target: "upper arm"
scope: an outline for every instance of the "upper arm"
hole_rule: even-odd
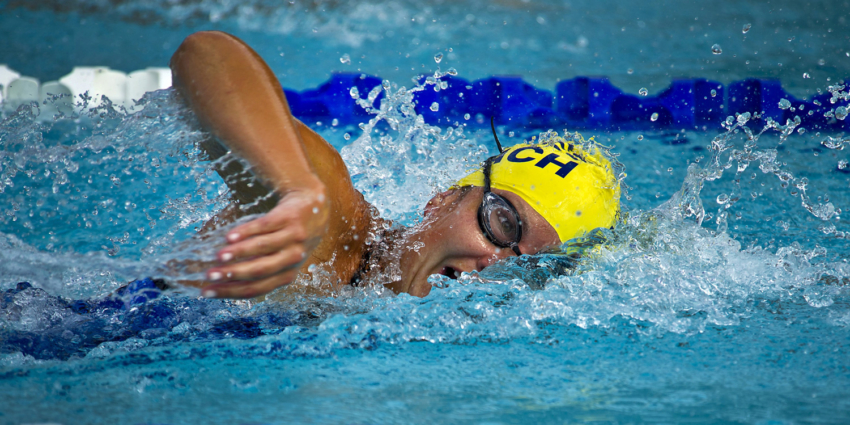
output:
[[[325,247],[315,251],[321,257],[328,257],[337,245],[356,235],[354,239],[363,238],[371,220],[369,215],[370,207],[353,186],[346,167],[339,153],[323,138],[292,116],[280,83],[264,61],[248,46],[236,37],[220,32],[201,32],[189,36],[171,58],[171,66],[176,87],[192,107],[202,125],[220,142],[251,163],[252,169],[269,189],[281,194],[304,187],[323,186],[331,207],[327,234],[322,243]],[[262,195],[256,187],[252,190],[228,183],[240,201]],[[236,171],[218,170],[224,174]],[[206,149],[212,156],[215,149]]]

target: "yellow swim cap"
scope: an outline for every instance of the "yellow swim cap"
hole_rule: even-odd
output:
[[[558,234],[562,243],[580,236],[596,228],[611,228],[619,214],[620,186],[609,161],[592,141],[587,142],[576,133],[578,143],[570,143],[562,137],[550,133],[538,143],[524,143],[508,148],[493,160],[491,172],[491,187],[512,192],[519,196],[551,224]],[[474,186],[482,187],[484,183],[483,169],[479,169],[455,183],[455,187]]]

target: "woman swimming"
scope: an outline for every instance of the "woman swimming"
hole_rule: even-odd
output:
[[[586,150],[568,142],[516,145],[487,160],[483,167],[427,202],[424,221],[399,237],[388,237],[388,224],[373,213],[374,209],[354,187],[339,153],[324,139],[292,116],[280,84],[263,60],[241,40],[222,32],[201,32],[189,36],[171,57],[174,84],[215,140],[203,146],[213,160],[227,153],[219,142],[249,162],[260,179],[276,196],[268,197],[264,187],[230,177],[242,171],[238,165],[218,169],[234,193],[234,205],[223,210],[211,225],[231,222],[244,215],[262,212],[262,216],[232,229],[226,234],[227,245],[216,254],[220,263],[205,272],[209,282],[203,289],[203,296],[242,298],[260,296],[292,282],[299,273],[309,273],[312,265],[324,265],[333,283],[340,286],[363,280],[381,281],[394,291],[425,297],[430,291],[429,276],[436,273],[455,278],[459,273],[482,269],[507,256],[536,253],[598,228],[613,226],[619,211],[619,184],[607,159],[597,150]],[[391,260],[386,252],[398,253]]]

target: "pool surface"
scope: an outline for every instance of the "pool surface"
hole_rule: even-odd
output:
[[[725,85],[748,78],[780,81],[784,90],[802,100],[828,94],[837,102],[824,104],[826,128],[737,114],[702,128],[583,129],[615,152],[624,172],[623,221],[598,248],[579,260],[557,253],[511,259],[455,280],[434,277],[432,294],[422,299],[374,288],[344,289],[333,297],[274,295],[262,302],[199,299],[195,291],[162,291],[150,277],[166,276],[168,261],[212,258],[218,242],[193,238],[197,228],[227,204],[229,191],[194,145],[205,136],[170,88],[147,94],[132,114],[101,102],[50,119],[31,104],[4,113],[0,129],[0,423],[654,423],[845,424],[850,419],[850,229],[841,217],[850,207],[850,170],[846,146],[850,141],[840,107],[850,99],[842,80],[850,77],[850,2],[657,2],[638,6],[614,1],[378,2],[168,1],[122,2],[0,0],[0,63],[43,82],[60,78],[76,66],[107,66],[125,72],[164,65],[184,36],[201,29],[227,30],[246,40],[268,61],[286,89],[313,90],[337,72],[362,73],[386,79],[381,112],[362,113],[362,119],[305,121],[341,151],[357,186],[383,215],[405,224],[415,223],[426,200],[493,152],[490,130],[474,115],[437,126],[413,117],[391,130],[385,116],[415,105],[399,91],[422,82],[419,76],[453,68],[467,81],[511,74],[552,93],[559,82],[582,76],[605,76],[626,94],[656,96],[676,78],[705,78]],[[498,130],[505,146],[538,136],[549,128],[502,125]],[[320,278],[299,285],[323,286]]]

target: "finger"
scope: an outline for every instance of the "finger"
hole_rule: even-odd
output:
[[[297,268],[306,258],[306,252],[301,244],[297,244],[280,251],[253,259],[211,269],[207,273],[209,280],[214,281],[228,280],[233,281],[256,280],[264,278],[290,268]]]
[[[251,298],[266,294],[273,291],[279,287],[287,285],[293,281],[297,275],[297,270],[290,270],[283,273],[265,278],[260,280],[248,282],[228,282],[212,284],[203,288],[202,295],[207,298]]]
[[[247,223],[238,226],[228,232],[226,237],[229,243],[234,243],[256,235],[270,233],[279,230],[284,227],[293,220],[295,213],[291,208],[282,208],[278,206],[262,216]]]
[[[224,262],[237,261],[247,258],[269,255],[284,249],[289,245],[296,243],[303,243],[306,238],[306,232],[301,226],[292,226],[275,232],[267,234],[253,236],[240,242],[234,243],[220,250],[217,255],[220,261]]]

